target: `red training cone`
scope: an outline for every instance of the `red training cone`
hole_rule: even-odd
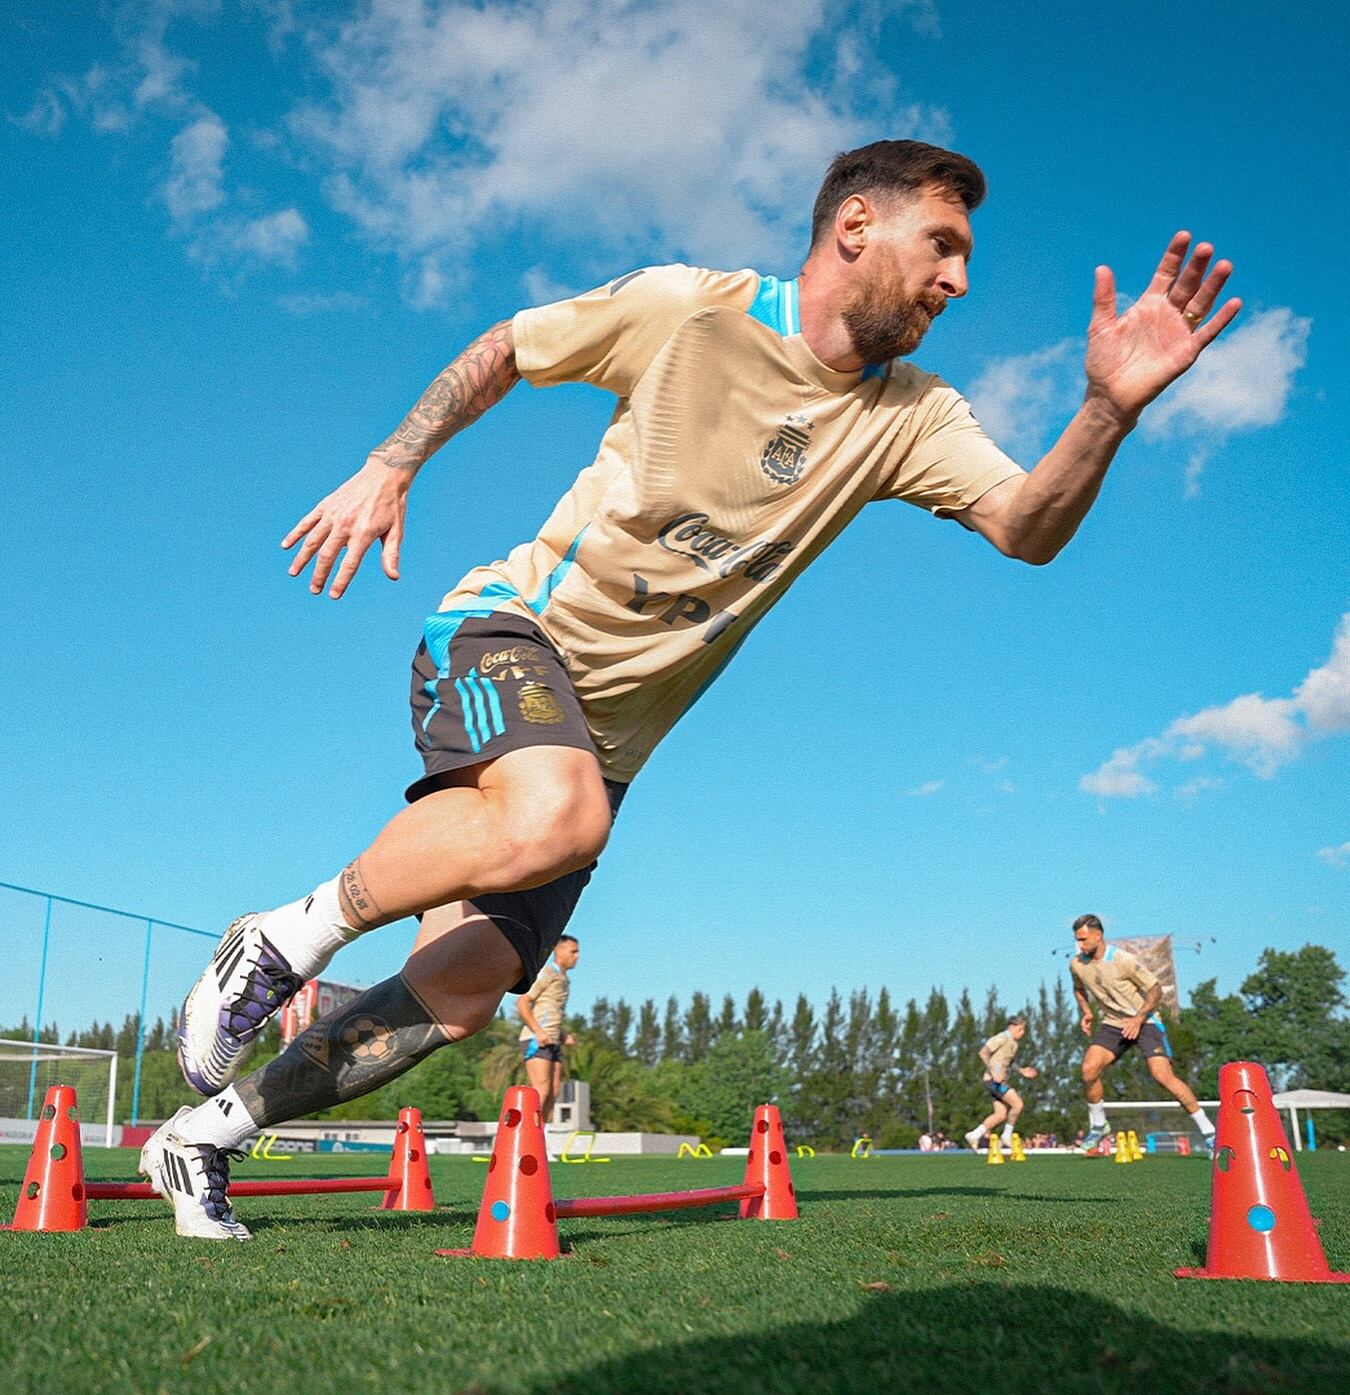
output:
[[[437,1250],[438,1254],[504,1259],[557,1259],[560,1253],[539,1095],[532,1087],[510,1087],[505,1094],[471,1249],[467,1250]]]
[[[7,1230],[69,1232],[84,1229],[87,1224],[87,1208],[76,1097],[73,1087],[58,1085],[47,1090],[14,1218]]]
[[[1350,1283],[1350,1274],[1332,1273],[1327,1263],[1264,1069],[1253,1062],[1224,1064],[1219,1074],[1220,1104],[1213,1158],[1210,1225],[1205,1268],[1175,1270],[1177,1277],[1275,1280],[1289,1282]]]
[[[740,1218],[767,1220],[795,1220],[799,1214],[789,1167],[780,1111],[772,1104],[762,1104],[755,1111],[744,1181],[746,1185],[762,1185],[765,1189],[762,1196],[743,1199],[740,1203]]]
[[[420,1110],[409,1107],[399,1112],[388,1180],[390,1186],[379,1209],[406,1211],[429,1211],[434,1209],[435,1202],[427,1158],[427,1151]]]

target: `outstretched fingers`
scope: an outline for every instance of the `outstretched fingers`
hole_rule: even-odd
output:
[[[1147,288],[1147,293],[1166,295],[1171,289],[1182,267],[1191,238],[1191,233],[1183,230],[1174,234]]]
[[[1212,244],[1202,242],[1196,246],[1190,259],[1177,277],[1167,297],[1173,305],[1179,309],[1185,309],[1201,285],[1204,275],[1214,251]]]
[[[1243,303],[1240,298],[1234,297],[1228,301],[1206,322],[1198,327],[1193,337],[1194,341],[1198,343],[1198,351],[1208,347],[1232,321],[1240,311]]]

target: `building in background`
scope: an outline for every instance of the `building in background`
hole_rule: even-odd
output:
[[[315,978],[307,981],[283,1008],[280,1019],[282,1045],[287,1046],[316,1019],[326,1015],[335,1008],[352,999],[364,990],[358,987]]]
[[[1159,980],[1162,990],[1161,1008],[1170,1015],[1176,1015],[1180,1007],[1172,935],[1109,938],[1107,943],[1131,953]]]

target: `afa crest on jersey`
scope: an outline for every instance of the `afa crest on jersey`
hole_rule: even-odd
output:
[[[764,448],[760,458],[760,465],[766,476],[775,483],[789,485],[798,481],[804,472],[807,462],[806,453],[814,423],[802,416],[794,415],[788,417]]]

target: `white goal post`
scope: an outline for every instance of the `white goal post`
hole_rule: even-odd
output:
[[[12,1126],[5,1131],[21,1132],[28,1122],[38,1119],[48,1087],[65,1084],[75,1088],[84,1143],[94,1143],[102,1119],[103,1146],[115,1146],[115,1106],[118,1054],[114,1051],[0,1038],[0,1125]]]

